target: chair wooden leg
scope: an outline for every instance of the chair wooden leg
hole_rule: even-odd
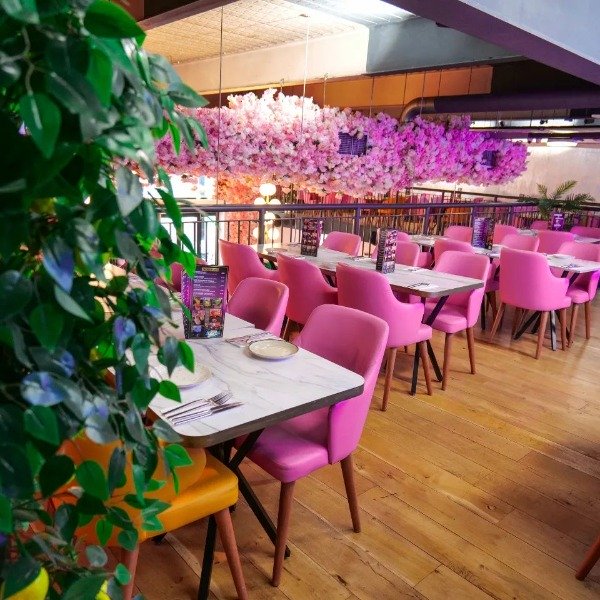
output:
[[[229,508],[226,508],[214,514],[219,534],[227,559],[239,600],[247,600],[248,596],[243,573]]]
[[[384,387],[384,392],[382,406],[382,412],[387,410],[389,391],[391,386],[391,381],[393,376],[397,352],[397,348],[389,348],[386,367],[386,371]]]
[[[489,292],[488,295],[492,312],[492,318],[495,318],[498,309],[497,304],[496,293],[495,291],[493,292]]]
[[[496,314],[490,335],[490,341],[493,339],[498,329],[503,314],[505,310],[505,304],[501,302]]]
[[[275,553],[272,578],[272,586],[278,587],[280,583],[287,540],[293,499],[293,495],[295,482],[283,483],[282,481],[280,493],[277,527],[277,535],[275,547]]]
[[[569,342],[568,340],[569,345],[572,345],[575,335],[575,328],[577,323],[577,319],[579,310],[579,304],[573,304],[571,313],[569,337]]]
[[[433,394],[432,387],[430,365],[429,357],[427,351],[426,342],[418,342],[418,349],[420,356],[421,361],[427,389],[427,393],[431,396]]]
[[[341,461],[341,465],[347,497],[349,505],[354,532],[358,533],[361,531],[360,518],[360,511],[358,503],[358,499],[355,486],[353,460],[352,455],[350,455]]]
[[[454,334],[446,333],[445,338],[444,352],[443,373],[442,386],[442,390],[446,389],[449,376],[449,372],[450,360],[451,351]]]
[[[590,303],[589,301],[584,303],[585,328],[586,332],[586,339],[590,339],[591,335],[591,316]]]
[[[468,348],[470,364],[471,374],[476,374],[475,359],[475,344],[473,327],[471,327],[466,330]]]
[[[538,332],[538,336],[536,353],[535,358],[538,359],[541,353],[542,348],[545,335],[545,332],[547,325],[549,314],[548,312],[541,312]]]
[[[590,548],[584,560],[577,571],[575,576],[579,580],[584,580],[596,563],[600,558],[600,536],[596,541]]]
[[[518,329],[521,320],[520,317],[522,309],[516,307],[515,310],[513,317],[511,332],[511,338],[514,337]]]
[[[134,581],[136,572],[139,553],[139,543],[131,552],[122,548],[121,557],[121,561],[128,570],[131,576],[128,584],[122,587],[123,600],[131,600],[135,584]]]
[[[561,348],[563,351],[566,349],[567,343],[566,336],[567,338],[567,312],[566,308],[564,309],[560,309],[559,313],[559,317],[561,333]]]

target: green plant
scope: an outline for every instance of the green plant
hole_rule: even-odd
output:
[[[527,201],[533,201],[537,202],[540,215],[543,219],[549,219],[552,212],[558,210],[564,213],[573,213],[581,209],[583,203],[593,202],[594,198],[589,194],[585,193],[573,193],[567,194],[577,185],[577,181],[573,180],[568,180],[559,185],[553,192],[549,194],[547,186],[540,184],[537,185],[539,196],[534,198],[528,198]]]
[[[163,503],[144,499],[145,492],[162,484],[150,478],[161,452],[173,478],[177,466],[190,462],[174,433],[161,422],[148,429],[141,417],[156,392],[175,399],[180,395],[174,383],[149,378],[147,363],[152,344],[160,345],[159,328],[170,316],[169,297],[152,282],[156,276],[170,277],[170,264],[178,260],[192,273],[196,262],[192,245],[181,231],[181,216],[166,174],[154,165],[155,141],[170,132],[178,151],[181,138],[193,149],[195,138],[207,142],[201,126],[178,110],[177,105],[200,106],[204,100],[182,82],[164,57],[146,54],[141,48],[144,33],[124,9],[106,0],[0,0],[0,136],[3,148],[0,170],[0,561],[3,598],[37,579],[44,568],[50,576],[49,598],[93,599],[108,577],[110,597],[120,597],[119,585],[130,577],[122,564],[111,574],[105,573],[106,553],[101,544],[84,550],[90,567],[83,567],[73,535],[76,526],[98,518],[97,535],[104,544],[114,530],[123,548],[134,548],[138,535],[126,513],[106,507],[107,496],[123,485],[126,451],[132,455],[135,492],[128,501],[141,509],[145,528],[158,528]],[[78,467],[59,451],[64,441],[83,433],[101,444],[117,442],[107,473],[91,460]],[[148,180],[160,180],[160,206],[176,224],[180,244],[173,243],[158,218],[158,200],[144,199],[136,165]],[[170,337],[162,341],[158,357],[171,370],[179,363],[193,370],[193,354],[187,344]],[[129,289],[127,276],[105,279],[104,266],[118,256],[148,284],[144,289]],[[51,512],[48,501],[64,485],[74,486],[76,501]],[[107,368],[116,372],[116,390],[105,382]],[[150,256],[157,248],[162,258]]]

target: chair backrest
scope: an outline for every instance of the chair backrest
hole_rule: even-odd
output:
[[[388,337],[388,326],[386,322],[370,314],[345,307],[330,305],[321,305],[314,310],[296,342],[301,347],[361,375],[365,380],[363,393],[351,399],[340,402],[331,407],[329,416],[328,439],[329,462],[334,463],[346,458],[357,447],[365,423]]]
[[[436,263],[433,270],[438,272],[468,277],[481,280],[485,282],[489,276],[490,262],[487,256],[450,250],[444,253]],[[467,327],[472,327],[478,318],[485,289],[485,286],[468,292],[453,294],[449,296],[446,303],[458,307],[463,307],[467,322]]]
[[[420,248],[418,244],[408,241],[402,241],[396,243],[396,249],[395,262],[399,264],[411,266],[416,266],[420,255]]]
[[[546,257],[539,253],[509,248],[501,248],[500,259],[500,278],[499,291],[501,301],[510,305],[530,310],[545,311],[554,310],[561,299],[564,299],[568,285],[568,279],[554,276],[551,271]]]
[[[502,224],[495,224],[493,232],[493,244],[499,244],[503,243],[503,239],[510,234],[518,234],[518,229],[514,226]]]
[[[570,231],[572,234],[593,238],[600,238],[600,227],[578,226],[573,226]]]
[[[516,233],[518,234],[508,234],[503,238],[502,245],[509,248],[524,250],[535,252],[537,251],[540,243],[539,237],[535,235],[525,235]]]
[[[319,268],[305,259],[278,254],[277,261],[280,281],[288,287],[289,295],[286,313],[289,319],[297,323],[305,324],[312,311],[321,304],[334,303],[331,299],[336,290],[327,284]]]
[[[390,284],[386,277],[382,274],[373,270],[338,263],[336,273],[338,289],[338,303],[343,306],[357,309],[375,315],[388,323],[390,329],[388,345],[394,347],[415,343],[418,331],[421,327],[424,310],[423,304],[419,303],[410,304],[398,301],[391,289]]]
[[[454,225],[447,227],[444,231],[444,236],[451,239],[456,240],[467,242],[471,242],[473,234],[473,228],[468,226]]]
[[[410,235],[404,232],[398,231],[397,233],[397,237],[396,239],[397,243],[404,242],[410,242],[411,240]],[[377,256],[378,248],[378,244],[375,244],[371,252],[371,258],[376,258]]]
[[[357,256],[361,250],[362,240],[359,235],[352,233],[333,231],[327,235],[321,247],[346,253],[352,256]]]
[[[468,253],[474,253],[475,251],[472,245],[468,242],[451,239],[446,239],[442,238],[436,240],[434,244],[434,260],[436,263],[443,253],[447,251],[458,251]]]
[[[538,252],[551,254],[557,252],[563,243],[574,240],[574,234],[569,232],[546,230],[540,230],[538,234],[540,242],[538,249]]]
[[[249,277],[240,282],[228,303],[228,312],[253,324],[256,328],[268,331],[276,336],[280,336],[288,300],[289,292],[287,286],[282,283],[261,278]]]
[[[600,244],[573,242],[565,242],[559,249],[560,253],[572,256],[578,259],[591,261],[600,263]],[[573,284],[574,287],[586,290],[592,300],[596,293],[600,277],[600,271],[590,272],[578,275]]]
[[[261,262],[256,251],[249,246],[235,243],[220,239],[219,244],[221,263],[229,267],[228,280],[228,291],[231,296],[237,287],[242,280],[248,277],[263,277],[270,278],[268,271]]]
[[[530,228],[534,230],[547,230],[549,225],[547,220],[535,220],[531,223]]]

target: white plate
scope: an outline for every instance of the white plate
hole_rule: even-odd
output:
[[[255,356],[269,360],[281,360],[292,356],[298,352],[298,347],[295,345],[284,340],[261,340],[251,343],[248,347],[249,351]]]
[[[151,356],[148,361],[149,365],[149,375],[154,378],[160,381],[165,380],[172,380],[178,387],[183,389],[192,387],[198,385],[211,377],[211,371],[205,366],[196,363],[194,372],[191,372],[182,366],[178,366],[174,369],[173,373],[169,376],[167,368],[159,362],[157,357]]]
[[[554,254],[550,256],[553,257],[551,258],[570,260],[574,258],[573,256],[564,254]]]

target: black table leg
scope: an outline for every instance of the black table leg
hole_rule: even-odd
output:
[[[486,328],[486,299],[484,294],[484,296],[481,308],[481,328],[483,332]]]
[[[539,312],[534,312],[525,323],[517,332],[514,337],[515,340],[519,339],[531,325],[533,325],[535,320],[540,318],[539,317]]]
[[[437,379],[441,383],[443,376],[431,344],[429,339],[426,343],[429,357]],[[431,326],[446,302],[449,296],[441,296],[438,300],[434,308],[425,321],[425,324]]]
[[[214,559],[214,554],[217,530],[215,517],[210,515],[208,522],[205,545],[200,581],[198,592],[198,600],[207,600],[209,595],[212,570]]]
[[[555,311],[550,311],[550,323],[551,343],[551,347],[553,351],[556,351],[556,315]]]
[[[438,382],[441,382],[443,378],[442,372],[441,370],[432,346],[430,340],[426,341],[427,350],[430,360],[433,369]]]
[[[411,387],[411,392],[410,390],[411,395],[415,395],[416,391],[417,383],[418,372],[419,358],[420,354],[418,348],[417,348],[414,356],[413,371]]]

